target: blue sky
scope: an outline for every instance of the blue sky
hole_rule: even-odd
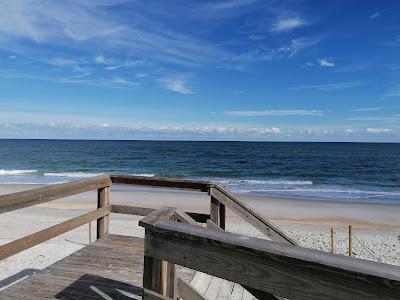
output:
[[[0,2],[0,138],[162,139],[207,140],[312,141],[377,141],[400,142],[400,3],[396,1],[266,1],[258,0],[184,1],[152,1],[87,0],[63,1],[6,0]]]

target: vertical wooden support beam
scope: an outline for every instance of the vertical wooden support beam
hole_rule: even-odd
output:
[[[163,291],[162,295],[170,298],[175,299],[176,283],[176,268],[175,264],[166,261],[162,261],[162,287]],[[169,217],[170,220],[177,221],[177,219],[174,214]]]
[[[352,256],[352,225],[349,225],[349,256]]]
[[[225,205],[221,203],[219,203],[219,227],[224,230],[225,230],[225,226],[226,210]]]
[[[88,225],[88,243],[91,244],[92,242],[92,231],[91,222],[89,222]]]
[[[331,228],[331,237],[330,235],[331,241],[331,253],[334,253],[334,239],[335,233],[333,228]]]
[[[219,225],[219,209],[220,203],[217,199],[212,196],[211,195],[210,208],[210,220],[216,224],[217,225]]]
[[[143,280],[143,288],[157,293],[163,296],[170,298],[175,299],[176,286],[177,282],[176,278],[176,268],[175,264],[165,261],[144,255],[144,259]],[[176,216],[171,216],[169,219],[176,220]]]
[[[162,277],[162,260],[151,257],[149,257],[145,255],[144,258],[143,281],[143,288],[150,290],[162,295],[163,294]]]
[[[109,230],[109,215],[107,215],[99,219],[97,219],[97,239],[98,239],[108,234]],[[106,187],[98,189],[98,201],[97,208],[100,208],[109,205],[110,199],[110,187]]]
[[[226,210],[225,205],[220,202],[215,198],[211,195],[210,208],[210,220],[217,225],[222,229],[225,230],[225,224]]]

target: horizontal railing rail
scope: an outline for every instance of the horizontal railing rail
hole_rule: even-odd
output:
[[[20,209],[39,204],[85,192],[111,186],[112,183],[109,175],[102,175],[89,179],[54,185],[46,187],[38,188],[31,190],[14,193],[0,196],[0,213],[10,212],[11,211]]]
[[[153,284],[150,269],[155,266],[154,262],[163,261],[170,263],[177,264],[228,280],[274,295],[291,299],[400,299],[400,267],[317,251],[283,243],[278,243],[270,241],[217,230],[209,229],[186,222],[178,222],[170,220],[176,209],[165,207],[154,212],[141,220],[139,224],[145,228],[145,269],[144,278],[149,279],[144,287],[158,293],[163,292],[162,285]]]
[[[149,186],[167,188],[172,188],[188,190],[189,189],[203,192],[208,191],[208,184],[202,181],[198,181],[174,179],[167,179],[114,175],[101,175],[89,179],[76,181],[44,187],[0,196],[0,214],[21,209],[86,192],[97,190],[97,209],[63,222],[0,246],[0,260],[7,258],[41,243],[49,240],[94,220],[97,220],[97,239],[105,236],[109,231],[109,213],[115,213],[145,216],[156,210],[152,208],[137,207],[124,205],[110,205],[110,188],[113,184],[124,184],[140,186]],[[192,212],[187,213],[198,222],[206,223],[211,215]]]
[[[173,178],[168,178],[146,177],[140,176],[118,175],[110,175],[113,184],[124,185],[144,186],[148,187],[159,188],[167,188],[187,190],[191,190],[204,192],[208,192],[209,188],[209,182],[196,180],[192,180]]]

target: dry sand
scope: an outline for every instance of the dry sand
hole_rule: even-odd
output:
[[[307,200],[240,196],[248,205],[254,208],[278,225],[302,246],[323,251],[330,251],[330,228],[334,226],[336,233],[335,252],[346,255],[348,247],[347,230],[349,224],[353,225],[353,249],[355,257],[400,265],[400,243],[399,239],[400,229],[400,205],[347,203]],[[96,207],[96,192],[86,193],[7,213],[0,215],[0,244],[4,244],[86,212]],[[72,231],[13,256],[0,262],[0,288],[4,287],[16,278],[6,279],[18,272],[24,276],[37,269],[41,269],[88,244],[88,224]],[[111,193],[111,203],[156,208],[163,206],[175,206],[187,211],[209,212],[209,196],[205,193],[151,190],[127,190],[113,189]],[[110,233],[137,236],[143,236],[144,232],[138,225],[139,216],[111,214]],[[262,237],[258,231],[228,210],[227,215],[227,231]],[[0,195],[38,187],[38,185],[0,185]],[[93,239],[95,234],[95,221],[92,225]]]

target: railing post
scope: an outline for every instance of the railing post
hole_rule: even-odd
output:
[[[175,269],[176,267],[174,263],[172,263],[144,255],[144,259],[143,280],[143,288],[152,291],[169,298],[175,299],[176,287],[177,282],[176,271]],[[172,220],[176,220],[176,216],[170,216],[169,219]],[[146,296],[143,298],[146,299]]]
[[[97,219],[97,239],[101,238],[109,233],[109,215],[104,216],[104,217]],[[110,187],[106,187],[98,189],[98,199],[97,208],[100,208],[109,205],[110,201]]]
[[[143,281],[143,288],[150,290],[162,295],[163,294],[162,277],[162,260],[151,257],[145,255],[144,258]]]
[[[210,207],[210,220],[224,230],[225,230],[225,220],[226,212],[225,205],[218,201],[215,197],[211,196]]]

